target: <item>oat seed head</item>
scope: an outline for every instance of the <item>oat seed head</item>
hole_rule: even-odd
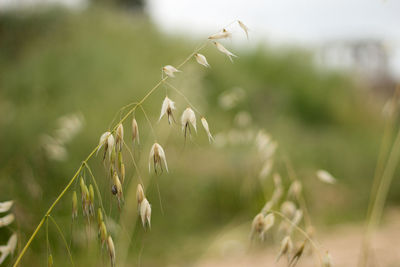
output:
[[[207,134],[210,144],[214,139],[211,133],[210,134],[209,126],[207,120],[203,117],[202,116],[201,121],[202,125]]]
[[[8,201],[0,202],[0,213],[2,213],[6,212],[10,210],[13,204],[13,201],[12,200]]]
[[[197,62],[201,65],[204,65],[202,66],[209,68],[207,67],[211,67],[210,66],[205,56],[199,53],[195,53],[194,56]]]
[[[160,121],[162,117],[166,114],[167,114],[168,119],[168,123],[171,124],[173,119],[174,119],[172,111],[176,109],[175,106],[175,102],[170,99],[166,96],[162,104],[161,111],[160,115],[159,120]]]
[[[323,182],[326,183],[330,184],[334,184],[336,183],[336,179],[328,172],[325,170],[318,170],[316,173],[318,179]]]
[[[177,72],[182,72],[171,65],[167,65],[162,68],[162,69],[166,75],[167,74],[170,77],[175,77],[174,73]]]
[[[136,140],[139,145],[139,130],[137,122],[135,118],[133,118],[132,121],[132,140],[134,144]]]
[[[115,255],[116,257],[114,243],[112,237],[109,235],[107,239],[107,247],[109,254],[111,262],[112,267],[116,266],[115,265],[115,260],[116,262]]]
[[[213,41],[215,42],[213,42],[214,44],[218,50],[226,55],[227,55],[231,62],[233,62],[232,56],[233,57],[237,57],[237,56],[228,50],[221,44],[217,42]]]
[[[197,132],[196,123],[196,117],[194,111],[189,107],[187,108],[186,108],[181,117],[182,130],[185,131],[185,130],[189,125],[189,123],[192,124],[192,125],[196,132]]]
[[[5,216],[0,218],[0,227],[4,227],[9,225],[13,222],[15,218],[13,214],[9,214]]]
[[[168,167],[164,150],[163,149],[158,143],[154,143],[150,151],[149,158],[149,173],[151,170],[151,161],[153,161],[155,171],[157,170],[157,166],[159,166],[162,170],[162,162],[164,163],[167,173],[168,171]]]
[[[213,40],[222,39],[231,38],[232,34],[228,31],[225,29],[224,28],[221,32],[214,34],[208,37],[209,40]]]
[[[248,35],[249,29],[242,21],[238,20],[238,23],[241,28],[242,28],[246,35],[247,39],[249,39]]]

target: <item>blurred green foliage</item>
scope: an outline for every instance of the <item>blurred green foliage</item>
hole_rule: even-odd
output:
[[[125,13],[119,10],[92,7],[87,10],[73,13],[60,10],[32,13],[6,13],[0,15],[0,163],[1,200],[12,199],[16,200],[17,227],[25,241],[49,206],[69,180],[80,163],[97,143],[99,137],[107,128],[120,107],[140,99],[160,78],[162,66],[168,64],[177,65],[197,47],[197,42],[178,36],[170,37],[160,34],[145,15]],[[206,115],[213,133],[228,132],[233,129],[254,131],[263,128],[280,144],[276,168],[286,180],[287,173],[280,159],[284,155],[290,158],[299,177],[304,181],[307,200],[315,221],[333,223],[364,218],[372,178],[383,128],[380,97],[355,84],[349,75],[320,69],[314,64],[309,52],[298,49],[273,49],[261,44],[257,49],[237,52],[240,56],[233,64],[210,45],[203,51],[212,67],[208,70],[192,62],[171,82],[183,91],[198,109]],[[257,179],[259,167],[253,146],[229,144],[222,148],[209,146],[202,130],[185,145],[178,125],[169,128],[164,121],[157,123],[161,103],[166,91],[161,87],[144,105],[166,152],[171,172],[154,178],[148,186],[148,196],[153,206],[152,231],[145,234],[139,224],[132,236],[132,258],[136,261],[139,255],[146,266],[159,266],[159,262],[182,263],[200,256],[210,241],[226,226],[232,223],[248,223],[264,204],[263,187],[270,193],[273,185],[269,180],[261,187]],[[80,113],[85,121],[83,129],[66,147],[68,154],[67,161],[55,161],[47,157],[42,148],[43,135],[51,135],[57,127],[57,118],[72,113]],[[139,152],[135,151],[135,156],[141,158],[142,175],[147,176],[147,154],[154,139],[142,113],[136,112],[143,141]],[[70,239],[70,196],[68,193],[53,214]],[[108,211],[110,205],[110,193],[99,155],[90,163],[99,182]],[[43,230],[27,256],[35,267],[46,261]],[[233,88],[241,88],[245,95],[234,107],[223,109],[220,104],[221,95]],[[96,260],[96,250],[78,244],[72,251],[79,261],[91,263]],[[313,173],[320,168],[329,170],[340,181],[335,187],[318,183]],[[65,251],[54,227],[50,227],[51,239],[59,266],[62,258],[68,266]],[[237,125],[234,118],[240,110],[251,114],[252,123],[244,129]],[[138,180],[132,164],[128,163],[128,175],[134,188]],[[181,113],[186,105],[180,96],[169,90]],[[78,221],[75,231],[84,233],[84,221]],[[161,210],[157,186],[161,189],[161,196],[164,214]],[[390,196],[393,201],[400,199],[400,194]],[[114,201],[112,215],[118,217]],[[129,140],[129,124],[125,124],[127,135]],[[129,163],[129,154],[124,156]]]

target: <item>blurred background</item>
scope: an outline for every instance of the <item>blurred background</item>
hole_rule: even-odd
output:
[[[152,230],[145,232],[136,218],[135,194],[138,177],[128,151],[123,152],[127,173],[125,206],[120,214],[110,192],[110,183],[100,155],[88,162],[100,187],[105,208],[110,214],[110,231],[115,238],[118,266],[266,266],[272,266],[280,244],[271,234],[265,245],[251,246],[249,240],[251,222],[273,192],[272,173],[280,173],[286,188],[290,182],[284,158],[288,159],[303,185],[305,197],[315,229],[317,240],[330,252],[337,266],[356,266],[373,178],[386,119],[396,110],[390,101],[400,78],[400,2],[388,0],[285,1],[258,1],[98,0],[0,0],[0,169],[1,201],[14,200],[15,223],[9,228],[0,229],[0,241],[5,244],[13,230],[19,233],[19,249],[24,245],[37,224],[88,154],[98,143],[99,137],[122,115],[117,111],[124,105],[140,100],[161,78],[161,67],[169,64],[177,66],[212,34],[239,18],[249,27],[249,39],[235,23],[228,27],[233,33],[232,39],[223,41],[224,46],[237,55],[233,64],[210,43],[202,51],[212,68],[207,69],[190,60],[170,83],[177,87],[207,119],[216,141],[210,145],[198,119],[198,132],[185,142],[179,124],[169,126],[165,120],[158,122],[161,105],[166,93],[176,102],[176,120],[187,106],[185,98],[170,88],[160,87],[143,105],[154,129],[153,133],[141,109],[134,112],[140,128],[141,144],[133,151],[152,206]],[[107,251],[96,242],[95,227],[90,228],[82,217],[71,223],[71,190],[52,212],[71,248],[76,266],[109,266]],[[395,253],[400,233],[395,223],[400,217],[400,182],[395,178],[389,193],[385,219],[375,241],[377,266],[398,266],[399,256]],[[155,139],[164,147],[171,172],[158,176],[147,173],[148,153]],[[45,233],[42,229],[23,260],[22,266],[43,266],[47,263]],[[64,245],[55,225],[49,224],[50,245],[56,266],[70,266]],[[260,132],[269,136],[278,147],[268,168],[258,155],[256,139]],[[338,180],[334,185],[324,184],[315,177],[318,169],[325,169]],[[130,125],[126,122],[126,142],[131,146]],[[5,266],[15,261],[15,255],[5,260]],[[311,266],[307,258],[298,265]],[[283,261],[275,266],[285,266]]]

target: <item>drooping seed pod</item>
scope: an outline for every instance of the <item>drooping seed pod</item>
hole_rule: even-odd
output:
[[[164,150],[163,149],[158,143],[154,143],[150,151],[149,158],[149,173],[151,170],[151,163],[153,160],[153,164],[155,172],[157,173],[157,166],[162,170],[162,160],[164,164],[167,172],[168,172],[168,167]]]
[[[0,227],[4,227],[9,225],[14,221],[15,217],[13,214],[9,214],[5,216],[0,218]]]
[[[323,258],[323,267],[333,267],[333,262],[331,256],[327,250]]]
[[[166,96],[162,104],[161,111],[160,115],[159,120],[160,121],[162,117],[166,114],[167,114],[168,122],[170,124],[173,122],[171,121],[175,121],[172,111],[176,109],[175,106],[175,102],[170,99]]]
[[[336,179],[328,172],[325,170],[318,170],[316,174],[319,180],[325,183],[331,184],[335,184],[336,183]]]
[[[151,228],[151,206],[147,199],[145,198],[144,198],[140,206],[140,215],[142,222],[144,228],[148,227]]]
[[[84,187],[82,195],[82,207],[84,215],[87,216],[89,215],[89,207],[90,199],[89,190],[87,186],[85,184]]]
[[[134,144],[136,140],[139,145],[139,130],[137,122],[135,118],[133,118],[132,121],[132,141]]]
[[[102,221],[101,221],[99,229],[99,233],[100,239],[102,246],[103,246],[107,238],[107,229],[105,223]]]
[[[111,134],[110,134],[107,139],[107,147],[107,151],[104,151],[107,152],[108,150],[109,157],[109,159],[112,163],[113,161],[112,159],[111,161],[112,154],[115,153],[115,140],[113,135]],[[105,155],[104,156],[105,158]]]
[[[99,150],[103,147],[104,144],[105,147],[105,154],[107,150],[108,141],[107,143],[108,138],[111,134],[110,132],[106,131],[106,132],[102,134],[99,141],[99,145],[97,150],[96,153],[97,154]]]
[[[138,210],[140,213],[140,206],[145,197],[144,191],[142,185],[139,183],[137,187],[136,196],[138,206]]]
[[[205,131],[206,131],[210,144],[211,142],[211,141],[215,140],[214,139],[211,133],[210,134],[209,126],[207,121],[203,116],[201,119],[201,122]]]
[[[282,256],[286,255],[289,259],[290,255],[290,254],[293,248],[293,244],[291,240],[290,236],[285,236],[287,237],[284,237],[281,243],[280,250],[278,255],[276,258],[276,262],[278,262],[281,257]]]
[[[116,156],[116,151],[115,146],[114,146],[111,152],[110,159],[110,165],[114,165],[115,164]]]
[[[114,267],[115,265],[115,255],[116,257],[114,243],[111,236],[108,236],[107,241],[107,246],[111,262],[111,266]]]
[[[100,207],[99,209],[98,207],[97,216],[97,221],[99,229],[100,229],[101,224],[103,221],[103,214]]]
[[[120,172],[121,176],[121,180],[120,178],[122,185],[124,183],[125,177],[125,166],[122,162],[121,167],[121,171]]]
[[[76,191],[73,191],[72,198],[72,219],[73,219],[77,218],[78,214],[78,204],[77,195]]]
[[[0,202],[0,213],[2,213],[6,212],[10,210],[13,204],[13,203],[12,199],[11,201],[8,201]]]
[[[189,107],[187,108],[186,108],[181,117],[182,130],[184,133],[185,139],[187,135],[187,132],[191,133],[189,123],[192,124],[192,125],[196,132],[197,132],[196,123],[196,117],[194,111]]]
[[[122,123],[120,123],[117,128],[116,131],[116,136],[115,141],[117,148],[118,146],[119,151],[121,151],[123,146],[124,133],[124,129]]]
[[[0,264],[2,264],[7,257],[8,255],[13,254],[17,245],[17,234],[15,233],[13,234],[12,234],[8,241],[6,245],[0,246],[1,257],[0,258]]]
[[[216,47],[218,50],[226,55],[227,55],[231,62],[233,62],[232,56],[233,57],[237,57],[236,55],[232,53],[228,50],[221,44],[217,42],[213,42]]]
[[[209,40],[224,39],[229,38],[233,35],[230,32],[225,29],[224,29],[219,33],[217,33],[210,36],[208,38]]]
[[[238,23],[241,28],[242,28],[246,35],[246,36],[248,40],[248,35],[249,29],[242,21],[238,20]]]
[[[197,62],[201,65],[203,65],[203,66],[208,68],[209,67],[210,67],[209,63],[207,61],[206,57],[204,55],[197,53],[195,53],[194,56]]]
[[[89,214],[93,216],[94,216],[94,199],[95,195],[94,193],[94,189],[91,183],[89,186]]]
[[[299,260],[302,255],[304,251],[305,245],[307,240],[304,240],[302,243],[297,249],[289,263],[289,266],[295,266]]]
[[[286,201],[282,203],[280,209],[283,214],[289,219],[291,220],[294,216],[296,212],[296,205],[291,201]]]
[[[48,267],[52,267],[53,265],[53,257],[51,253],[48,257]]]
[[[260,239],[262,242],[264,239],[265,234],[274,224],[275,218],[273,214],[271,213],[265,216],[261,213],[260,213],[256,215],[256,216],[253,220],[252,225],[251,236],[252,238],[257,235]]]
[[[301,182],[299,180],[295,180],[290,186],[288,192],[288,197],[296,198],[297,199],[299,198],[301,194],[302,188]]]
[[[123,200],[123,195],[122,186],[119,178],[117,172],[114,172],[113,179],[113,185],[116,191],[116,193],[119,205],[120,207],[120,205]]]
[[[171,65],[167,65],[162,68],[162,69],[166,75],[167,74],[170,77],[175,77],[174,73],[177,72],[182,72]]]

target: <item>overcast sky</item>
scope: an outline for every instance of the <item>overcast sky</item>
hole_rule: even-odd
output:
[[[251,30],[251,38],[257,42],[257,39],[266,40],[273,44],[287,43],[308,46],[319,45],[329,41],[367,39],[377,39],[383,41],[388,48],[392,70],[400,78],[400,0],[248,0],[244,1],[222,0],[147,0],[147,11],[159,27],[166,32],[181,33],[198,37],[204,37],[236,19],[240,19],[248,25]]]

